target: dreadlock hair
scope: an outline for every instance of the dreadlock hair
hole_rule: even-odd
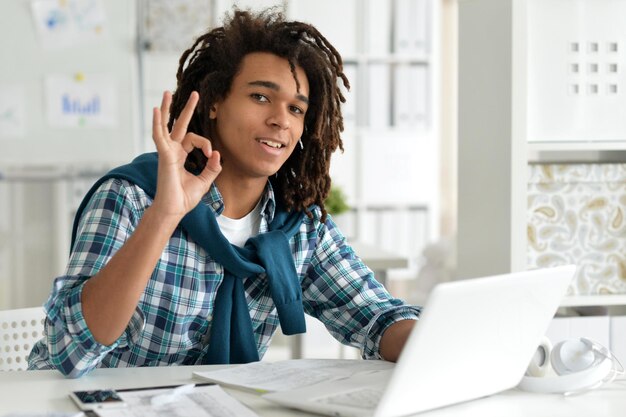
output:
[[[168,125],[171,129],[192,91],[199,91],[200,99],[187,131],[210,138],[213,121],[209,117],[211,106],[228,96],[233,80],[240,68],[242,60],[247,54],[255,52],[268,52],[288,60],[298,91],[301,87],[295,71],[296,66],[302,67],[309,81],[309,105],[305,117],[302,139],[304,149],[297,147],[271,180],[275,193],[287,210],[303,211],[311,218],[310,205],[318,205],[322,212],[322,222],[326,219],[325,199],[330,191],[331,181],[329,173],[331,155],[338,147],[343,152],[343,144],[339,133],[343,131],[343,119],[340,106],[345,99],[338,85],[338,77],[342,80],[344,86],[349,89],[349,82],[343,72],[343,63],[340,55],[324,36],[312,25],[295,21],[286,21],[282,13],[272,8],[256,13],[246,10],[234,9],[232,15],[226,17],[223,27],[214,28],[197,39],[191,48],[185,51],[180,59],[177,74],[177,87],[173,96]],[[197,173],[206,165],[206,158],[198,148],[190,153],[185,166],[191,172]]]

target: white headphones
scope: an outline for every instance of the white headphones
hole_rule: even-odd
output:
[[[618,374],[623,373],[624,369],[615,356],[605,347],[589,339],[583,338],[565,340],[557,343],[553,348],[548,338],[544,337],[530,363],[525,375],[518,386],[522,390],[541,393],[561,393],[567,395],[597,388],[604,383],[612,381]]]

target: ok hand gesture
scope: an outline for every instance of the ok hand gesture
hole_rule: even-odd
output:
[[[187,131],[188,126],[199,99],[198,92],[192,92],[185,106],[169,132],[167,125],[169,117],[169,111],[172,100],[172,93],[165,91],[160,108],[153,108],[153,132],[152,136],[159,156],[157,190],[153,206],[161,215],[181,218],[195,207],[199,202],[203,195],[207,193],[212,183],[221,171],[220,158],[219,152],[213,150],[209,139]],[[184,166],[187,156],[195,148],[200,148],[208,160],[205,167],[199,175],[194,175],[186,170]]]

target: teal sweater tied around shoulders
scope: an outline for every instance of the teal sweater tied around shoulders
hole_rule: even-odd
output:
[[[207,364],[231,364],[258,361],[259,357],[243,285],[242,278],[265,274],[278,315],[283,334],[290,335],[306,332],[300,283],[288,241],[299,230],[304,214],[300,212],[287,212],[277,203],[275,216],[269,227],[269,231],[248,239],[243,248],[231,244],[221,232],[212,209],[200,203],[183,218],[180,225],[194,241],[207,251],[213,259],[225,268],[224,278],[216,294],[208,350],[200,363]],[[154,198],[157,184],[158,158],[156,153],[146,153],[137,157],[129,164],[113,169],[95,183],[81,203],[74,219],[71,244],[73,248],[80,218],[92,195],[103,182],[112,178],[124,179],[142,188],[150,197]]]

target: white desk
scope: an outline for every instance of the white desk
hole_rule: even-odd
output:
[[[69,391],[80,389],[115,388],[117,389],[182,384],[200,381],[192,380],[192,372],[218,367],[208,366],[137,368],[99,369],[80,379],[66,379],[56,371],[40,371],[0,372],[0,417],[11,412],[76,411],[76,407],[67,396]],[[533,417],[612,417],[623,416],[626,409],[626,380],[620,380],[598,390],[580,396],[564,397],[557,395],[542,395],[525,393],[513,390],[497,395],[420,414],[419,417],[451,417],[455,416],[508,417],[526,416]],[[285,417],[290,416],[312,416],[311,414],[285,409],[270,403],[255,394],[231,389],[226,389],[229,393],[257,412],[261,416]]]

